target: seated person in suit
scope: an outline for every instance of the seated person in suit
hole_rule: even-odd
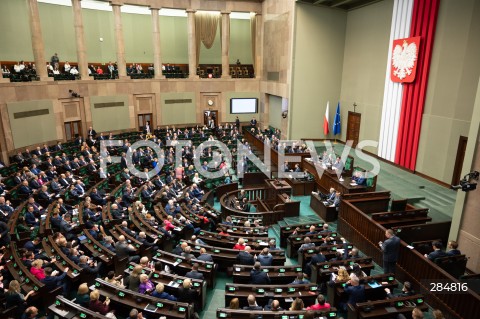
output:
[[[57,286],[61,286],[63,289],[63,295],[66,296],[68,295],[68,282],[64,279],[66,276],[69,269],[68,267],[64,268],[63,273],[59,275],[57,271],[55,271],[50,267],[46,267],[45,270],[45,278],[40,281],[44,284],[46,285],[47,291],[51,291],[57,288]]]
[[[406,297],[410,296],[415,295],[415,291],[413,290],[411,282],[405,281],[400,294],[392,294],[390,289],[388,288],[386,288],[384,289],[387,294],[387,297],[390,298],[402,297]]]
[[[251,284],[256,284],[261,285],[265,284],[267,285],[271,283],[271,281],[267,273],[262,270],[260,262],[256,261],[253,268],[251,271],[250,276],[251,280]]]
[[[273,257],[270,253],[268,248],[264,248],[260,254],[258,255],[257,260],[262,266],[271,266],[273,262]]]
[[[461,255],[461,251],[459,250],[458,249],[458,243],[455,241],[449,241],[447,247],[448,248],[447,255],[451,256],[460,255]]]
[[[362,172],[360,171],[355,171],[354,175],[352,177],[352,182],[354,182],[358,185],[365,185],[366,181],[366,180]]]
[[[365,300],[365,289],[364,285],[360,285],[358,280],[359,279],[355,278],[349,281],[350,285],[344,288],[345,293],[348,295],[348,301],[347,303],[353,306],[354,306],[358,303],[366,301]],[[347,311],[347,304],[344,303],[339,306],[345,311]]]
[[[362,279],[367,276],[362,270],[360,266],[360,265],[355,263],[353,266],[353,269],[351,273],[350,274],[350,279],[356,279],[360,282],[362,282]]]
[[[211,255],[207,253],[205,248],[201,248],[200,250],[200,254],[196,259],[209,262],[213,262],[213,259]]]
[[[190,278],[186,278],[183,283],[183,285],[179,290],[178,296],[178,301],[187,303],[194,304],[194,307],[195,311],[198,311],[200,305],[199,302],[199,295],[198,291],[193,288],[193,286],[192,282]]]
[[[311,248],[315,247],[315,244],[310,241],[312,240],[308,237],[305,237],[304,239],[304,243],[302,244],[298,250],[298,253],[301,254],[305,251]]]
[[[297,276],[293,282],[290,284],[295,285],[304,284],[308,284],[311,282],[306,278],[306,274],[302,273],[303,272],[299,272],[298,271]]]
[[[358,249],[356,248],[352,248],[350,252],[347,256],[348,259],[357,259],[362,258]]]
[[[89,196],[90,196],[92,202],[96,205],[106,205],[107,201],[104,195],[100,193],[96,187],[94,187],[91,192]]]
[[[332,202],[328,202],[330,203],[330,207],[336,207],[337,212],[339,207],[339,206],[341,202],[341,193],[338,191],[337,190],[333,201]]]
[[[438,258],[440,258],[448,256],[447,253],[442,250],[443,248],[443,246],[441,242],[435,241],[432,244],[433,249],[434,251],[427,255],[426,253],[425,256],[426,257],[433,262]]]
[[[240,253],[236,256],[236,260],[238,264],[245,265],[254,265],[255,261],[254,262],[254,258],[251,254],[251,247],[246,245],[245,250],[238,252]]]
[[[332,165],[332,169],[333,168],[336,170],[342,171],[344,166],[343,162],[342,162],[340,157],[337,157],[335,161]]]
[[[34,192],[33,191],[29,186],[28,181],[24,180],[23,182],[22,180],[22,184],[18,189],[18,193],[24,195],[30,195]]]
[[[35,217],[34,208],[33,206],[28,206],[27,212],[25,214],[25,221],[27,225],[31,227],[34,226],[39,226],[39,222],[38,218]]]
[[[247,306],[242,309],[247,310],[262,310],[263,308],[256,303],[256,299],[254,295],[253,294],[249,294],[247,298],[248,306]]]
[[[155,290],[152,294],[152,296],[157,298],[170,300],[173,301],[177,301],[177,299],[176,297],[165,292],[164,291],[164,284],[160,283],[158,283],[155,288]]]
[[[186,273],[185,277],[191,278],[194,279],[198,279],[202,280],[204,279],[204,275],[200,272],[198,271],[199,267],[199,265],[198,263],[194,263],[192,266],[192,270],[191,271]]]
[[[316,228],[315,225],[312,225],[311,227],[310,225],[309,232],[306,233],[306,235],[314,235],[318,232],[316,232]]]
[[[280,305],[280,302],[277,300],[270,300],[269,304],[264,307],[264,310],[267,311],[283,311],[283,309]]]
[[[324,248],[320,246],[316,246],[318,247],[315,247],[315,255],[313,255],[309,263],[306,264],[305,269],[305,273],[310,276],[312,271],[311,266],[320,263],[326,262],[326,259],[322,252]]]

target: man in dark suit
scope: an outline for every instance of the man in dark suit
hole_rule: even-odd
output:
[[[138,236],[136,236],[136,240],[137,240],[142,243],[142,244],[145,248],[152,247],[153,247],[153,250],[157,250],[158,248],[159,247],[155,244],[158,242],[158,239],[156,239],[152,242],[148,241],[148,239],[145,232],[139,232]]]
[[[49,193],[48,191],[48,187],[45,185],[44,184],[41,188],[41,189],[38,194],[38,200],[43,202],[48,205],[44,205],[47,206],[52,203],[52,198],[54,195]]]
[[[211,255],[207,253],[206,252],[205,248],[201,248],[200,251],[200,255],[196,258],[199,260],[210,262],[213,262],[213,259]]]
[[[255,263],[254,258],[251,254],[251,248],[250,246],[246,246],[244,250],[239,252],[237,256],[236,257],[237,263],[243,265],[254,265]]]
[[[406,297],[410,296],[415,295],[415,291],[413,290],[412,285],[410,282],[406,281],[405,280],[401,293],[397,294],[392,294],[390,289],[388,288],[386,288],[384,289],[387,294],[388,299],[389,298]]]
[[[194,263],[192,266],[192,270],[191,271],[186,273],[185,277],[191,278],[194,279],[198,279],[203,280],[204,278],[203,274],[198,271],[199,265],[198,263]]]
[[[398,254],[400,243],[400,239],[397,237],[392,229],[387,229],[385,233],[387,240],[384,242],[379,242],[379,245],[383,252],[383,266],[385,274],[391,273],[395,273],[396,262],[398,258]]]
[[[263,310],[263,308],[262,307],[257,305],[255,296],[252,294],[250,294],[247,298],[248,306],[247,306],[242,309],[247,310]]]
[[[455,241],[450,241],[448,244],[447,248],[449,249],[446,254],[450,256],[461,255],[461,251],[459,250],[458,249],[458,243]]]
[[[344,288],[344,292],[348,295],[348,304],[349,304],[355,307],[357,303],[364,302],[365,300],[365,289],[364,285],[360,285],[359,282],[358,278],[354,278],[349,281],[351,285]],[[347,306],[348,305],[345,304],[341,305],[346,312],[347,310]]]
[[[107,201],[104,195],[103,197],[95,186],[90,193],[90,197],[93,203],[97,205],[106,205]]]
[[[59,182],[60,184],[63,188],[67,188],[69,185],[69,183],[67,179],[66,178],[65,174],[61,174],[59,178]]]
[[[97,134],[95,130],[94,131],[93,127],[89,127],[89,130],[87,131],[87,135],[90,136],[94,139],[95,139]]]
[[[30,195],[34,192],[33,191],[30,187],[29,188],[28,181],[24,180],[26,181],[23,181],[21,186],[19,187],[18,192],[19,194],[26,195]]]
[[[51,267],[47,267],[44,269],[45,273],[45,278],[40,281],[44,284],[45,284],[47,291],[51,291],[55,289],[59,286],[62,286],[64,296],[68,296],[68,287],[67,283],[64,279],[66,276],[69,269],[68,267],[64,268],[64,270],[62,274],[58,275],[56,275]]]
[[[133,254],[138,251],[130,244],[128,244],[128,243],[123,235],[119,235],[118,241],[115,245],[115,248],[116,254],[119,259],[124,259],[122,258],[128,257],[129,262],[133,262],[136,263],[140,260],[140,256]]]
[[[59,183],[58,178],[59,177],[54,177],[50,184],[51,190],[56,194],[58,194],[62,189],[63,188],[61,184]]]
[[[425,256],[434,263],[437,258],[447,257],[448,256],[446,252],[444,251],[443,250],[443,245],[441,242],[435,241],[432,244],[434,251],[427,255],[426,253]]]
[[[262,271],[260,262],[255,262],[254,266],[250,274],[251,284],[267,285],[271,283],[271,281],[268,275],[268,274],[263,271]]]
[[[101,262],[96,263],[98,262],[89,261],[88,257],[84,255],[83,255],[79,257],[80,261],[78,265],[82,270],[84,272],[88,274],[92,274],[97,275],[99,272],[100,268],[102,264]]]
[[[320,263],[325,262],[326,260],[325,256],[322,253],[322,251],[323,247],[319,246],[318,246],[314,249],[316,250],[316,254],[312,256],[310,263],[309,262],[306,266],[305,273],[308,275],[312,274],[311,273],[311,266]]]

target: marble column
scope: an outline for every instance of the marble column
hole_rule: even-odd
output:
[[[115,41],[116,43],[116,51],[118,72],[119,78],[127,78],[126,69],[125,52],[123,31],[121,15],[121,8],[122,4],[117,2],[112,2],[111,4],[113,12],[114,18]]]
[[[152,25],[153,45],[154,61],[154,67],[155,79],[163,79],[165,78],[162,73],[162,63],[161,54],[160,37],[159,16],[159,12],[160,8],[151,7]]]
[[[80,0],[72,0],[72,4],[74,21],[74,26],[76,39],[77,53],[77,57],[79,73],[82,80],[89,80],[88,69],[88,65],[86,53],[86,47],[85,42],[83,21],[81,5]]]
[[[37,0],[27,0],[28,6],[31,35],[31,39],[33,52],[36,68],[37,76],[43,81],[53,80],[53,78],[48,78],[46,66],[45,52],[43,39],[42,34]]]
[[[230,78],[229,69],[229,56],[230,34],[230,12],[221,12],[221,26],[222,30],[221,35],[222,59],[222,78]]]
[[[196,72],[197,68],[196,55],[196,41],[195,18],[195,13],[196,11],[191,9],[187,9],[188,23],[188,44],[189,66],[189,79],[197,78]]]
[[[256,13],[256,40],[255,38],[256,43],[255,70],[254,70],[256,79],[257,78],[262,78],[263,76],[263,46],[264,32],[264,28],[262,14],[258,13]]]

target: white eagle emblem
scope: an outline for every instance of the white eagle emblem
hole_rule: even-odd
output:
[[[393,67],[395,68],[393,71],[393,75],[397,76],[401,81],[408,75],[410,75],[417,59],[417,45],[413,42],[409,44],[405,41],[403,43],[403,49],[401,45],[396,45],[393,52],[392,61]]]

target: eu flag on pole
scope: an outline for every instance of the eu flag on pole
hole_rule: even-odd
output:
[[[336,114],[334,119],[333,134],[334,135],[341,134],[341,120],[340,109],[340,105],[339,101],[337,105]]]

